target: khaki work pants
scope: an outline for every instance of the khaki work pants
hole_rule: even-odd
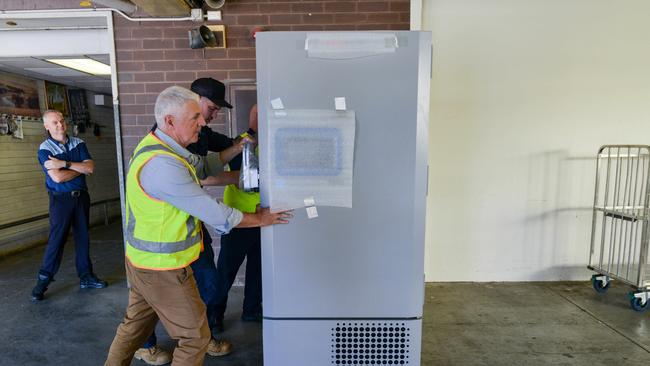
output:
[[[173,353],[173,366],[189,366],[202,365],[211,336],[206,317],[206,307],[200,298],[190,265],[182,269],[161,271],[143,269],[135,267],[126,259],[127,277],[131,285],[129,301],[124,320],[118,327],[106,361],[105,366],[130,366],[135,351],[140,348],[151,334],[159,318],[171,339],[177,340],[178,344]]]

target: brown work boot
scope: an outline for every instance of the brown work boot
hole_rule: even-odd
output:
[[[232,351],[232,345],[229,341],[223,340],[217,340],[211,337],[207,350],[207,354],[213,356],[224,356],[230,354]]]
[[[172,357],[171,353],[157,346],[154,346],[150,348],[141,348],[136,351],[134,355],[135,359],[141,360],[150,365],[164,365],[169,363],[172,361]]]

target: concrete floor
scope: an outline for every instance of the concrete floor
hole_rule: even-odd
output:
[[[647,314],[634,312],[629,307],[625,286],[615,284],[605,296],[595,293],[588,282],[570,283],[436,283],[427,285],[424,315],[422,365],[589,365],[634,365],[647,362],[650,357],[650,321]],[[127,291],[123,267],[123,253],[119,224],[92,229],[92,256],[97,274],[111,284],[104,290],[80,290],[74,268],[73,252],[67,251],[60,271],[42,303],[29,303],[29,296],[41,259],[43,248],[32,249],[0,260],[0,362],[0,366],[31,365],[102,365],[116,329],[123,316],[127,301]],[[249,366],[262,364],[261,324],[239,322],[242,294],[241,288],[235,288],[226,318],[226,330],[222,336],[235,344],[235,353],[221,358],[207,357],[205,365]],[[173,344],[163,329],[158,330],[160,344],[172,349]],[[145,365],[137,360],[132,365]]]

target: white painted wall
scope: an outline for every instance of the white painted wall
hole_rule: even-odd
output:
[[[422,28],[433,32],[434,53],[431,101],[430,154],[430,180],[427,223],[426,277],[428,281],[504,281],[586,279],[595,171],[595,153],[601,144],[650,143],[650,2],[643,0],[617,2],[603,0],[422,0]]]

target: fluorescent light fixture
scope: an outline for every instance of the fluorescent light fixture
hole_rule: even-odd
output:
[[[110,66],[95,60],[87,58],[79,58],[77,59],[46,59],[46,61],[83,72],[94,75],[111,75],[111,68]]]

